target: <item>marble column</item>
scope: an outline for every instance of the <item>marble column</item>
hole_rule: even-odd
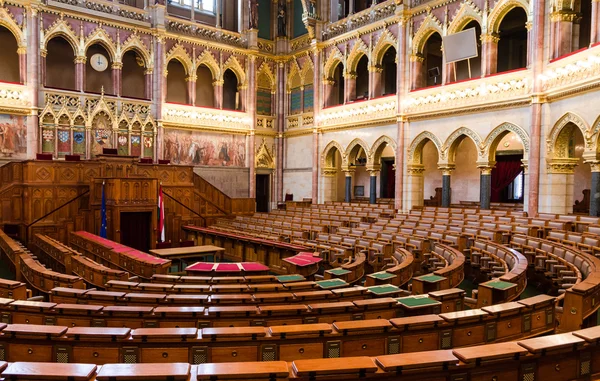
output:
[[[17,51],[19,58],[19,81],[22,85],[23,84],[27,83],[27,48],[25,47],[18,47]],[[45,55],[43,59],[45,66]],[[41,50],[40,52],[40,56],[42,54]]]
[[[333,80],[325,79],[322,81],[323,89],[323,102],[321,106],[322,107],[327,107],[331,105],[332,105],[333,101],[332,102],[333,94],[333,86],[335,82]]]
[[[411,91],[423,87],[425,87],[426,83],[425,78],[425,74],[424,57],[419,54],[414,54],[410,56],[411,68]]]
[[[152,99],[152,103],[155,107],[156,111],[156,119],[159,121],[163,119],[164,106],[166,101],[167,85],[167,71],[164,60],[164,49],[165,41],[163,36],[156,36],[153,42],[155,48],[154,67],[152,73],[148,73],[152,76],[152,84],[151,89]],[[156,130],[156,138],[154,142],[155,150],[155,160],[164,158],[163,139],[164,133],[164,129],[161,122],[158,122]]]
[[[398,24],[398,45],[396,59],[397,62],[396,71],[397,112],[400,116],[397,120],[397,133],[395,159],[395,208],[402,212],[411,206],[404,204],[404,187],[405,165],[404,161],[405,149],[405,129],[408,125],[404,116],[402,104],[409,91],[409,86],[410,80],[407,74],[407,40],[409,19],[405,17],[401,17]],[[403,11],[398,5],[397,12]]]
[[[187,104],[191,105],[195,105],[196,95],[196,76],[192,75],[193,76],[189,76],[185,79],[187,84]]]
[[[377,180],[379,175],[379,171],[377,170],[373,170],[371,171],[370,172],[370,185],[369,200],[370,204],[376,204],[377,202]]]
[[[27,49],[26,55],[27,71],[25,76],[27,89],[28,90],[32,101],[31,108],[31,113],[27,120],[27,158],[31,159],[35,158],[38,151],[41,151],[41,145],[39,137],[39,129],[38,108],[40,105],[40,85],[39,76],[40,62],[39,45],[40,27],[39,16],[37,6],[32,5],[27,11],[26,17]]]
[[[495,34],[482,34],[480,37],[482,44],[482,51],[483,63],[482,72],[483,76],[488,76],[497,72],[497,59],[499,37]]]
[[[153,74],[153,70],[151,69],[147,69],[144,71],[145,83],[144,96],[147,100],[152,98],[153,90],[153,85],[152,87],[153,81],[152,82]]]
[[[451,174],[454,168],[452,167],[445,167],[443,166],[439,168],[442,172],[442,207],[449,207],[451,203]]]
[[[370,76],[369,97],[370,99],[382,96],[383,94],[383,88],[382,75],[383,69],[379,66],[370,66],[369,69]]]
[[[403,194],[404,180],[404,152],[405,148],[404,143],[404,128],[405,122],[401,120],[397,122],[397,142],[395,162],[395,208],[402,212],[404,206],[403,204],[403,200],[404,192]]]
[[[77,91],[85,91],[85,66],[88,59],[84,56],[79,56],[74,59],[75,69],[75,87]]]
[[[530,110],[530,147],[528,163],[529,180],[528,209],[528,213],[529,217],[534,217],[538,215],[539,199],[540,165],[541,136],[542,118],[542,104],[546,100],[538,95],[533,95]],[[534,0],[533,7],[533,17],[532,28],[530,32],[532,39],[531,59],[533,75],[533,85],[532,94],[540,94],[542,90],[541,74],[542,74],[544,59],[544,35],[545,13],[545,0]]]
[[[572,45],[573,43],[573,23],[577,13],[570,11],[561,10],[553,12],[550,16],[551,26],[550,24],[552,38],[551,39],[551,52],[552,58],[557,58],[569,53],[574,50]]]
[[[216,22],[216,28],[221,28],[221,0],[216,0],[215,8]]]
[[[355,8],[355,0],[348,0],[349,2],[349,8],[348,15],[350,15],[354,14]]]
[[[255,130],[250,130],[248,137],[248,155],[249,177],[249,193],[248,198],[256,198],[256,189],[255,158]]]
[[[43,49],[41,50],[40,51],[40,81],[39,81],[41,85],[45,86],[46,82],[46,62],[47,50]]]
[[[491,175],[492,167],[488,166],[481,166],[480,169],[480,209],[490,209],[491,193]]]
[[[596,217],[600,215],[600,161],[590,162],[591,172],[590,203],[589,212],[590,216]]]
[[[276,188],[276,202],[284,202],[283,185],[283,162],[284,164],[283,154],[284,142],[283,135],[285,123],[285,101],[286,95],[285,88],[286,90],[285,81],[286,78],[285,73],[285,64],[281,62],[277,64],[277,81],[276,104],[277,132],[278,130],[277,141],[276,168],[276,175],[277,179]]]
[[[590,42],[590,46],[600,41],[599,33],[600,33],[599,27],[600,23],[600,17],[599,4],[600,0],[592,0],[591,17],[591,27]],[[579,47],[582,48],[584,47]]]
[[[313,128],[313,156],[312,165],[313,163],[312,170],[312,204],[316,205],[318,202],[318,192],[319,188],[318,184],[319,178],[318,176],[319,172],[319,155],[320,133],[317,128]]]
[[[223,107],[223,87],[224,81],[222,80],[215,80],[214,82],[213,80],[214,100],[214,107],[217,109],[222,109]]]
[[[256,194],[255,173],[255,162],[254,157],[256,148],[254,143],[255,139],[254,136],[256,128],[256,121],[257,117],[256,110],[256,56],[250,55],[248,58],[247,83],[241,86],[246,94],[239,97],[245,99],[245,102],[243,110],[247,113],[250,120],[251,130],[249,152],[251,153],[251,157],[249,170],[250,182],[249,184],[250,188],[249,197],[254,198]]]
[[[352,170],[344,170],[345,178],[345,197],[344,201],[347,202],[351,202],[352,198],[352,176],[354,171]]]
[[[123,64],[119,62],[115,62],[111,64],[112,75],[113,95],[117,96],[121,96],[122,92],[122,70]]]
[[[356,81],[357,75],[354,73],[347,73],[344,75],[345,85],[344,103],[348,103],[353,101],[356,100]]]

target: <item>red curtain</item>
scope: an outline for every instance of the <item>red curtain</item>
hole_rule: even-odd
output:
[[[501,202],[501,192],[506,187],[517,177],[522,170],[520,156],[512,158],[505,158],[509,160],[498,160],[491,174],[491,202]]]

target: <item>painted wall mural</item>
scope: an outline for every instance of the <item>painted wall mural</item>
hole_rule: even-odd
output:
[[[241,167],[245,166],[246,151],[246,138],[244,135],[226,134],[213,134],[193,131],[170,129],[166,129],[164,135],[164,153],[165,159],[169,159],[173,164],[194,165],[221,166],[232,167]]]
[[[26,117],[13,115],[0,114],[0,157],[6,157],[20,159],[25,159],[27,152],[27,134]]]

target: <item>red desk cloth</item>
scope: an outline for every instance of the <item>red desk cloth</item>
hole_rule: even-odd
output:
[[[255,271],[268,271],[269,267],[264,265],[260,263],[250,262],[243,262],[245,263],[241,263],[241,265],[244,271],[250,272]]]

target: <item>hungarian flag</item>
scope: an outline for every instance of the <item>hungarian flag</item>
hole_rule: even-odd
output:
[[[165,238],[164,215],[164,202],[162,189],[162,185],[159,185],[158,200],[158,214],[159,218],[158,225],[159,230],[158,233],[159,237],[158,238],[159,242],[165,242]]]
[[[105,186],[105,182],[103,181],[102,185],[101,206],[101,225],[100,229],[99,236],[103,238],[107,238],[107,220],[106,205]]]

